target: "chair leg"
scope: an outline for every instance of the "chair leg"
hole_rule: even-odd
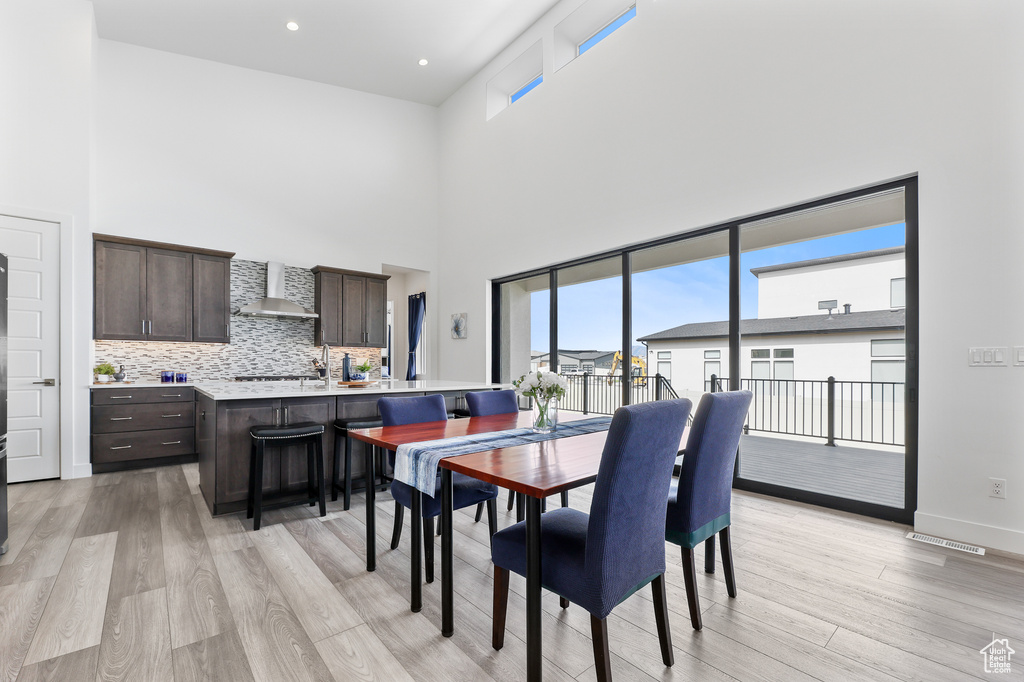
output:
[[[315,465],[314,458],[315,446],[313,440],[309,439],[306,443],[307,463],[307,495],[309,499],[309,506],[315,506],[318,501],[318,496],[316,492],[314,477],[315,473]]]
[[[702,623],[695,577],[695,563],[694,552],[692,548],[682,547],[682,563],[684,574],[684,579],[691,622],[694,629],[698,631],[702,629]]]
[[[393,534],[390,548],[393,550],[398,548],[404,523],[404,508],[400,503],[396,502],[395,504],[394,523]]]
[[[434,563],[433,559],[434,553],[434,517],[423,518],[424,553],[425,579],[426,583],[432,583],[434,579]]]
[[[492,647],[496,650],[500,650],[503,646],[505,631],[509,586],[509,572],[505,569],[494,565],[494,583],[492,625]]]
[[[336,428],[333,453],[333,472],[331,486],[331,500],[337,502],[340,477],[342,458],[341,451],[342,447],[341,436]]]
[[[251,444],[250,455],[249,480],[248,490],[247,509],[247,518],[253,518],[255,490],[255,463],[257,454],[255,441]]]
[[[322,436],[318,436],[314,442],[315,448],[315,464],[317,480],[317,489],[319,505],[319,516],[322,517],[326,516],[326,491],[325,486],[323,444]]]
[[[522,493],[516,493],[516,516],[517,522],[523,522],[525,519],[525,511],[526,507],[525,500],[525,495]]]
[[[477,505],[474,522],[476,523],[480,522],[483,514],[484,508],[484,503],[481,502]]]
[[[719,535],[720,539],[722,560],[724,569],[728,593],[731,598],[735,598],[737,594],[731,548],[730,528],[728,526],[720,531]]]
[[[663,661],[666,666],[672,666],[674,662],[674,656],[672,646],[664,574],[661,574],[652,581],[653,598],[656,622]]]
[[[569,607],[570,603],[570,602],[567,598],[559,596],[559,602],[560,608],[565,609]]]
[[[514,507],[515,501],[515,496],[512,490],[509,490],[508,493],[507,507],[507,511],[512,511]]]
[[[612,678],[608,641],[607,622],[605,619],[600,619],[595,616],[591,615],[591,623],[593,646],[595,658],[596,675],[599,682],[609,682]]]
[[[352,465],[351,440],[347,435],[347,430],[344,443],[345,453],[345,468],[344,493],[344,510],[349,510],[351,501],[352,481]]]
[[[262,499],[263,465],[265,454],[265,447],[263,441],[259,440],[256,445],[256,457],[255,457],[253,482],[254,490],[253,494],[254,516],[253,531],[259,530],[261,524],[262,504]]]
[[[438,517],[438,521],[436,525],[436,537],[440,537],[442,533],[441,525]]]
[[[490,499],[485,503],[487,511],[489,533],[489,537],[492,537],[497,531],[497,504],[496,499]]]
[[[561,507],[569,507],[569,496],[568,491],[563,491],[561,494]]]
[[[711,574],[715,573],[715,538],[714,535],[706,539],[704,544],[705,550],[705,572]]]

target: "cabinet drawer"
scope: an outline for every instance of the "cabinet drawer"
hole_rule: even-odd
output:
[[[194,403],[177,402],[179,403],[96,406],[92,407],[91,430],[93,434],[110,433],[175,428],[194,428]]]
[[[166,388],[141,388],[129,386],[115,389],[93,389],[92,394],[92,405],[119,405],[147,403],[176,402],[194,402],[194,391],[192,387],[177,386],[169,383]]]
[[[134,433],[92,435],[92,463],[108,463],[180,455],[194,454],[194,428],[180,428],[178,429],[164,429]]]

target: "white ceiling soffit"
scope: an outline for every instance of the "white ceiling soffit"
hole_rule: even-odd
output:
[[[304,0],[93,0],[99,37],[160,50],[427,104],[438,106],[492,60],[500,52],[556,4],[555,0]],[[297,22],[298,31],[287,30],[286,22]],[[429,60],[425,67],[418,64],[420,58]]]

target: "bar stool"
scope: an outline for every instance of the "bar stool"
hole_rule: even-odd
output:
[[[262,486],[266,446],[281,448],[305,443],[307,451],[308,499],[294,499],[265,506],[269,509],[307,502],[312,506],[319,502],[320,516],[326,516],[326,506],[323,464],[323,441],[324,425],[310,422],[287,425],[259,425],[249,428],[252,442],[247,513],[247,518],[254,518],[253,530],[259,530],[261,522],[261,513],[264,508],[262,496]]]
[[[352,491],[351,439],[348,435],[348,429],[354,429],[379,427],[384,424],[379,417],[351,417],[349,418],[339,418],[334,421],[335,434],[334,451],[334,474],[332,482],[332,501],[337,501],[339,489],[343,492],[343,509],[349,511]],[[381,472],[381,484],[375,484],[376,489],[383,490],[387,488],[387,480],[381,459],[381,455],[378,450],[375,455],[377,470]],[[342,447],[344,447],[344,479],[340,480],[342,469]],[[368,443],[364,447],[371,447]]]

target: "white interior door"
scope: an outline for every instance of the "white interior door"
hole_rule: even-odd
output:
[[[8,474],[10,483],[60,477],[59,441],[60,427],[59,380],[59,268],[60,264],[59,225],[55,223],[0,215],[0,251],[9,256],[8,323]]]

